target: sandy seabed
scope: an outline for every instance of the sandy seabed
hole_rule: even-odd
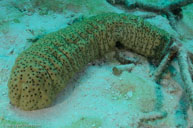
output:
[[[141,61],[133,68],[131,72],[124,71],[121,75],[117,76],[113,74],[112,68],[119,65],[118,61],[109,54],[102,59],[90,64],[72,79],[68,86],[58,97],[51,107],[39,110],[28,112],[20,110],[9,104],[7,81],[8,81],[11,69],[17,56],[32,44],[34,39],[38,38],[46,34],[67,26],[76,21],[78,22],[83,17],[87,17],[106,12],[115,12],[119,13],[123,12],[141,16],[146,15],[152,15],[152,13],[137,10],[129,12],[124,9],[118,8],[111,5],[104,0],[99,0],[98,2],[86,1],[86,4],[79,6],[76,4],[77,0],[65,1],[68,5],[63,13],[42,10],[37,8],[30,12],[29,4],[23,5],[22,1],[16,5],[14,0],[0,0],[0,127],[19,127],[26,128],[31,127],[54,128],[135,128],[139,127],[144,128],[189,128],[193,127],[193,115],[192,108],[188,106],[186,95],[182,88],[183,83],[180,76],[177,60],[173,61],[165,72],[161,81],[161,86],[157,84],[149,77],[150,73],[154,71],[156,67],[152,65],[144,58],[131,52],[127,52],[127,56],[137,58]],[[184,8],[183,13],[185,13],[184,17],[177,25],[178,32],[172,29],[167,19],[159,15],[146,20],[167,31],[175,37],[179,36],[179,32],[183,37],[188,49],[192,50],[193,34],[193,16],[189,15],[193,12],[191,7]]]

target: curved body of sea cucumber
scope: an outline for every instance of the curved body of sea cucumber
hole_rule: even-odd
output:
[[[65,88],[66,84],[73,76],[76,73],[83,67],[90,62],[102,56],[115,48],[116,42],[120,42],[126,49],[131,50],[148,58],[156,60],[160,60],[165,53],[170,44],[171,40],[169,34],[162,30],[146,22],[142,19],[136,16],[124,14],[109,13],[103,14],[86,19],[82,22],[76,23],[64,29],[49,34],[37,41],[29,48],[20,54],[17,58],[14,66],[12,69],[11,75],[8,83],[10,103],[24,110],[32,110],[44,108],[50,106],[52,102],[60,91]]]

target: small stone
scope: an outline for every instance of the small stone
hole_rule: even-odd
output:
[[[127,97],[130,98],[133,96],[133,92],[132,91],[128,91],[127,93]]]
[[[164,79],[170,80],[171,78],[171,73],[169,71],[168,73],[164,75]]]
[[[14,49],[12,49],[9,53],[11,56],[14,52]]]
[[[96,125],[97,124],[92,124],[92,127],[95,127]]]
[[[113,69],[113,74],[115,75],[119,75],[123,72],[119,70],[118,70],[115,66]]]
[[[109,86],[104,89],[108,90],[112,88],[111,87]]]
[[[74,17],[75,15],[76,14],[71,14],[70,17]]]
[[[2,92],[3,97],[6,93],[4,92]]]
[[[119,98],[115,97],[112,97],[113,100],[117,100]]]

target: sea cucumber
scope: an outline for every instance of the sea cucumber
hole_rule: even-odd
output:
[[[86,65],[96,59],[102,57],[106,53],[113,50],[118,42],[126,49],[142,55],[152,60],[156,60],[160,61],[163,56],[166,52],[171,43],[171,36],[167,32],[152,25],[141,18],[133,15],[125,14],[106,13],[91,17],[80,22],[75,23],[65,28],[49,34],[43,37],[33,44],[26,50],[21,53],[17,58],[11,72],[10,78],[8,83],[10,103],[19,108],[25,110],[32,110],[44,108],[50,106],[60,91],[64,89],[71,78]]]

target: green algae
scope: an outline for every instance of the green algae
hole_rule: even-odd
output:
[[[101,128],[102,124],[102,120],[98,118],[90,117],[82,117],[78,120],[73,122],[70,126],[64,127],[62,128]]]
[[[16,127],[21,128],[40,128],[41,126],[40,125],[32,124],[31,124],[24,122],[20,121],[22,122],[9,120],[2,118],[4,117],[0,117],[0,127],[3,128],[18,128]]]
[[[58,0],[48,0],[50,1],[46,0],[34,0],[32,1],[31,2],[33,7],[38,8],[39,8],[40,12],[41,15],[45,15],[48,14],[48,11],[59,12],[63,12],[64,7],[64,3],[62,1]]]
[[[29,15],[31,15],[36,12],[40,14],[41,15],[48,15],[51,13],[49,12],[58,13],[63,13],[63,14],[69,11],[76,13],[83,13],[85,16],[86,14],[89,15],[100,14],[106,12],[111,12],[113,7],[112,7],[104,0],[99,0],[95,1],[91,0],[64,0],[66,1],[60,0],[22,0],[18,1],[14,0],[12,3],[12,6],[20,12]]]

